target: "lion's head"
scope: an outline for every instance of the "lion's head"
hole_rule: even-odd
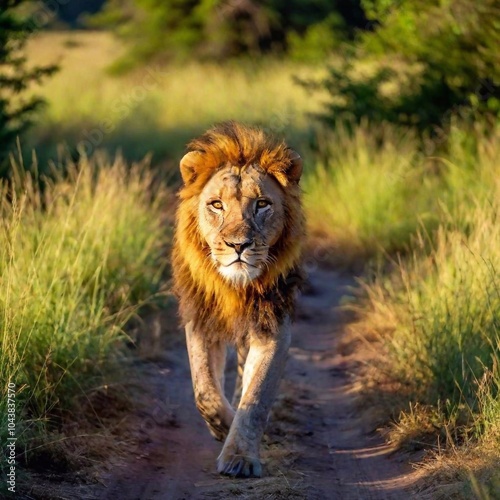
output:
[[[202,296],[205,308],[209,304],[217,310],[226,309],[228,303],[233,303],[233,314],[238,312],[234,302],[240,302],[243,295],[248,296],[249,289],[261,295],[287,275],[298,263],[304,231],[304,221],[300,200],[299,180],[302,172],[302,161],[299,155],[285,144],[266,135],[262,130],[227,121],[213,128],[188,145],[189,152],[181,159],[180,168],[184,184],[180,192],[174,253],[174,277],[182,301],[183,295],[190,295],[192,303]]]
[[[210,179],[201,192],[198,202],[198,214],[200,234],[209,247],[211,256],[220,274],[236,286],[244,286],[263,274],[266,268],[273,264],[269,250],[278,240],[284,229],[284,194],[277,181],[257,164],[238,166],[228,164],[222,166]]]

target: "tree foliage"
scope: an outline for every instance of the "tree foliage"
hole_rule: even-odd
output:
[[[153,58],[192,57],[223,59],[245,54],[258,55],[269,52],[285,53],[291,45],[301,58],[312,51],[322,54],[333,49],[333,44],[349,35],[355,25],[364,21],[358,0],[351,0],[337,3],[327,0],[164,0],[108,0],[102,13],[95,16],[91,22],[95,26],[112,27],[117,34],[130,42],[130,50],[117,66],[125,69]]]
[[[472,110],[477,113],[500,116],[500,6],[496,0],[423,0],[419,2],[408,0],[361,0],[371,24],[368,30],[360,33],[353,50],[348,52],[343,65],[331,70],[330,76],[323,84],[329,91],[333,98],[324,117],[334,122],[340,115],[357,118],[368,117],[374,120],[383,119],[398,123],[415,124],[422,128],[443,122],[451,114]],[[356,76],[355,67],[360,58],[370,61],[377,70],[370,75]]]
[[[43,100],[37,97],[23,98],[23,93],[31,83],[38,82],[55,71],[57,67],[51,66],[28,68],[26,62],[26,58],[23,54],[23,48],[28,36],[39,27],[29,18],[21,16],[17,9],[25,0],[0,0],[0,173],[10,149],[17,136],[29,125],[35,111],[43,104]]]

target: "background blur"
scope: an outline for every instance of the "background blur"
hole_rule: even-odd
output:
[[[491,120],[499,114],[498,7],[493,0],[435,2],[385,1],[268,1],[234,0],[181,1],[117,0],[100,1],[52,0],[40,2],[8,1],[3,4],[19,6],[2,14],[6,50],[2,58],[7,74],[15,68],[17,82],[2,81],[1,126],[11,147],[18,128],[25,119],[33,118],[37,125],[21,140],[25,152],[35,148],[42,164],[54,157],[57,145],[65,144],[74,157],[79,144],[85,149],[104,148],[111,152],[121,148],[127,158],[138,159],[151,151],[155,162],[167,162],[178,157],[186,140],[216,121],[232,118],[260,124],[311,146],[316,142],[312,129],[322,122],[334,127],[337,120],[389,122],[434,134],[441,132],[455,116]],[[40,97],[47,105],[33,114],[34,106],[17,115],[13,103],[33,96]],[[34,65],[46,69],[53,64],[60,69],[50,78],[29,74]],[[26,63],[15,63],[15,55],[25,41]],[[19,95],[30,79],[41,81],[41,86],[32,85]],[[7,150],[3,142],[3,158]]]

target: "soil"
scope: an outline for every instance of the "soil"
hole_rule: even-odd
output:
[[[181,332],[167,334],[166,352],[155,362],[148,362],[142,382],[144,387],[142,411],[136,415],[137,431],[142,437],[128,456],[102,475],[100,483],[87,498],[131,500],[229,499],[236,498],[275,499],[392,499],[407,498],[415,476],[406,456],[395,453],[376,432],[367,433],[361,422],[355,387],[358,367],[364,362],[362,353],[352,352],[346,355],[339,347],[344,338],[345,316],[337,309],[343,296],[348,295],[354,279],[332,271],[321,270],[311,273],[309,290],[299,299],[298,317],[293,327],[293,341],[280,395],[273,409],[262,447],[262,458],[265,476],[259,479],[232,479],[220,476],[215,471],[215,460],[222,447],[210,435],[195,407],[184,338]],[[164,325],[171,332],[172,325]]]

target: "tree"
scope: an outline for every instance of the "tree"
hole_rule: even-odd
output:
[[[23,16],[19,12],[18,8],[26,0],[0,0],[0,176],[5,175],[5,166],[7,157],[17,136],[23,132],[30,123],[35,112],[43,104],[43,100],[37,97],[23,98],[23,93],[32,82],[39,82],[56,70],[55,66],[27,68],[26,59],[22,51],[28,36],[35,31],[38,27],[32,18]]]
[[[419,2],[408,0],[361,0],[370,21],[369,29],[360,33],[353,51],[348,53],[343,67],[331,70],[330,76],[323,84],[333,97],[325,118],[333,122],[340,116],[348,115],[357,119],[368,117],[374,120],[384,119],[399,123],[416,125],[423,129],[442,122],[451,114],[473,110],[476,114],[500,116],[500,6],[496,0],[478,0],[474,2],[467,0],[423,0]],[[355,69],[358,58],[369,59],[377,71],[369,75],[357,76]]]
[[[299,52],[306,54],[315,49],[324,50],[324,40],[334,41],[349,35],[349,28],[336,3],[329,0],[125,0],[107,0],[103,11],[95,16],[91,22],[95,26],[111,27],[118,35],[130,43],[130,51],[117,64],[116,69],[126,69],[153,59],[167,59],[189,57],[220,59],[248,54],[257,55],[271,52],[286,53],[291,42]],[[348,0],[338,4],[358,6],[353,11],[356,15],[349,17],[349,22],[360,22],[364,21],[358,0]],[[302,40],[306,46],[303,50]]]

